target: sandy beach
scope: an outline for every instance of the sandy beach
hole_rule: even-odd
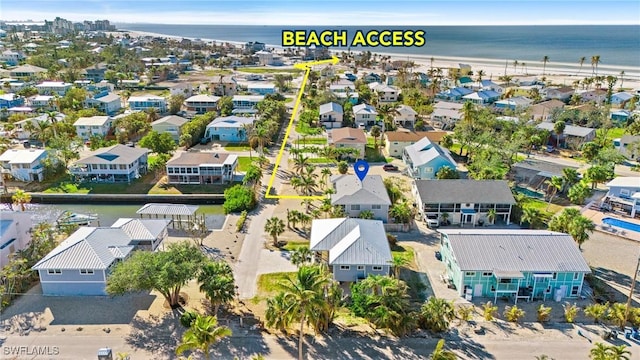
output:
[[[483,78],[496,80],[505,73],[515,79],[522,77],[536,76],[540,79],[544,76],[552,85],[571,86],[574,81],[593,76],[593,70],[589,59],[586,60],[581,68],[577,60],[575,64],[567,63],[555,63],[552,58],[544,67],[543,61],[526,62],[518,61],[517,67],[513,65],[516,59],[498,59],[454,57],[423,55],[409,55],[386,53],[382,51],[372,51],[380,56],[389,56],[393,60],[406,60],[415,62],[417,66],[412,71],[427,72],[432,66],[436,68],[458,68],[460,64],[468,64],[476,74],[481,69],[485,74]],[[618,82],[616,86],[616,91],[620,86],[620,73],[624,71],[623,89],[640,89],[640,67],[610,65],[598,64],[598,75],[612,75],[618,77]],[[149,36],[180,40],[193,38],[138,31],[124,31],[110,33],[117,37],[126,34],[133,38]],[[245,44],[242,42],[200,38],[200,40],[208,42],[227,43],[238,46]],[[284,48],[278,45],[267,44],[267,48],[272,48],[277,52],[282,52]],[[339,55],[344,50],[331,50],[334,54]]]

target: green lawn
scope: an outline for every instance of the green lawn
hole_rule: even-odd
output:
[[[313,127],[309,126],[310,125],[305,122],[301,121],[297,121],[295,127],[295,129],[298,134],[305,135],[319,135],[323,132],[322,128]]]
[[[225,70],[215,69],[211,69],[209,70],[205,70],[201,72],[202,74],[207,76],[224,75],[231,75],[233,72],[231,70],[223,69]]]
[[[143,177],[131,183],[78,183],[71,181],[68,177],[56,182],[48,184],[48,187],[42,191],[48,193],[91,194],[147,194],[155,185],[150,183],[153,179],[154,174],[148,174]]]
[[[308,248],[309,246],[309,242],[307,241],[289,241],[280,249],[288,251],[293,251],[300,248]]]
[[[366,161],[371,162],[386,162],[386,158],[380,153],[380,148],[377,150],[372,147],[368,146],[365,149],[365,157]]]
[[[455,143],[450,147],[448,148],[450,151],[451,152],[456,154],[456,155],[460,153],[461,144]],[[462,156],[466,156],[467,153],[466,148]]]
[[[415,254],[414,249],[410,247],[405,245],[405,246],[396,245],[396,246],[392,248],[392,256],[394,257],[398,256],[406,260],[407,264],[408,267],[415,268],[416,265],[415,260]]]
[[[258,292],[262,295],[270,295],[275,293],[279,291],[278,285],[279,283],[288,279],[293,279],[296,273],[297,272],[279,272],[277,273],[272,273],[259,275],[258,280]]]
[[[614,139],[619,138],[620,138],[624,135],[626,130],[623,128],[612,128],[608,131],[607,135],[607,139],[611,141]]]
[[[237,171],[246,172],[251,164],[252,163],[252,159],[249,157],[241,156],[239,157],[238,158],[238,164]]]
[[[311,138],[302,138],[294,140],[295,145],[296,144],[301,144],[306,145],[304,144],[317,145],[323,145],[327,144],[327,138],[321,137],[313,137]]]
[[[369,325],[369,322],[364,318],[353,315],[349,309],[344,307],[342,307],[336,310],[334,322],[341,324],[347,327],[359,326],[364,325]]]
[[[221,185],[216,184],[198,185],[170,184],[161,183],[153,186],[148,192],[148,194],[161,195],[193,194],[223,194],[226,188],[234,185],[236,183]]]
[[[304,71],[300,69],[278,69],[270,68],[258,67],[256,68],[241,68],[237,70],[240,72],[250,73],[257,74],[282,73],[290,73],[296,75],[300,74]]]
[[[228,144],[224,146],[224,148],[225,150],[230,152],[239,151],[249,151],[250,149],[248,143],[236,143],[232,144]]]

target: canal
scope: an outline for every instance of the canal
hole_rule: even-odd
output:
[[[137,218],[141,217],[135,212],[144,205],[128,205],[86,204],[27,204],[27,210],[33,213],[32,219],[34,223],[47,222],[54,223],[55,221],[63,211],[69,211],[81,214],[96,214],[98,217],[98,221],[91,224],[93,226],[110,226],[119,218]],[[212,229],[220,229],[224,224],[225,217],[222,205],[200,205],[197,214],[205,214],[207,228]],[[15,205],[13,209],[18,209]]]

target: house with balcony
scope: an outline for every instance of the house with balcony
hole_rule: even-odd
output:
[[[414,144],[424,138],[427,137],[432,143],[439,144],[447,133],[444,131],[421,131],[417,132],[403,131],[394,131],[392,132],[388,131],[384,133],[385,142],[384,149],[387,155],[397,158],[401,158],[406,147]]]
[[[391,85],[384,84],[376,82],[368,84],[368,85],[371,90],[377,94],[378,101],[381,103],[390,103],[398,101],[398,97],[401,91],[398,87]]]
[[[41,149],[8,149],[0,157],[0,165],[2,168],[2,175],[7,174],[14,178],[16,181],[28,182],[37,181],[39,182],[44,180],[44,168],[42,161],[46,158],[48,154],[47,150]]]
[[[91,152],[86,156],[74,162],[69,168],[69,172],[79,181],[118,183],[129,183],[141,177],[147,173],[148,169],[148,154],[149,150],[144,148],[134,148],[124,145],[118,144],[113,146],[99,149]]]
[[[0,210],[0,268],[2,268],[10,262],[10,255],[27,247],[31,240],[32,220],[31,219],[32,213],[21,211],[12,211]]]
[[[606,185],[608,192],[601,202],[601,207],[606,208],[618,213],[633,217],[640,217],[640,177],[616,177],[608,183]]]
[[[176,143],[179,142],[182,131],[182,127],[190,121],[180,116],[174,115],[170,115],[159,119],[151,123],[151,127],[153,131],[160,133],[169,133],[172,137]]]
[[[226,75],[216,75],[211,78],[209,85],[209,90],[213,95],[220,96],[232,96],[236,94],[238,86],[236,79],[232,76]]]
[[[482,229],[440,229],[440,251],[446,270],[445,280],[452,284],[459,294],[469,300],[473,298],[487,298],[495,303],[500,299],[508,299],[513,302],[538,300],[559,302],[565,299],[576,299],[580,297],[585,277],[591,270],[574,240],[570,235],[546,230],[531,230],[509,229],[504,230]]]
[[[205,131],[205,137],[214,141],[219,141],[237,143],[245,142],[248,140],[246,128],[254,123],[256,119],[255,117],[228,116],[226,117],[218,117],[208,124]]]
[[[17,66],[20,62],[26,58],[24,54],[18,51],[16,51],[8,49],[9,50],[2,51],[2,53],[0,53],[0,62],[4,63],[9,66]]]
[[[536,126],[538,129],[547,130],[550,134],[548,141],[550,145],[555,146],[559,145],[559,147],[578,149],[585,143],[593,140],[596,135],[596,129],[572,125],[566,125],[564,131],[560,134],[556,134],[554,130],[555,123],[550,122],[542,122]]]
[[[154,251],[167,236],[167,228],[171,220],[159,219],[119,219],[110,227],[81,227],[72,234],[33,266],[32,270],[37,271],[39,276],[43,295],[48,296],[106,296],[106,286],[108,278],[118,263],[127,259],[134,250],[143,250]]]
[[[327,129],[337,128],[341,128],[344,115],[342,105],[332,102],[320,105],[319,110],[319,122],[321,126]]]
[[[338,128],[327,131],[328,145],[336,148],[337,149],[351,148],[356,150],[356,154],[351,157],[360,158],[364,158],[367,141],[365,133],[362,129],[348,128]]]
[[[374,106],[362,103],[364,104],[355,105],[352,109],[354,117],[354,122],[357,126],[362,127],[368,128],[378,124],[377,117],[378,114]]]
[[[67,83],[59,81],[45,81],[35,86],[39,94],[44,95],[54,95],[63,96],[73,87],[73,83]]]
[[[7,94],[1,94],[0,97],[0,109],[8,109],[14,107],[19,107],[24,106],[25,102],[24,98],[13,93],[9,93]]]
[[[117,94],[104,91],[86,99],[85,102],[85,107],[95,108],[99,111],[108,115],[114,115],[118,113],[122,107],[121,98]]]
[[[332,206],[340,206],[349,217],[359,217],[363,211],[370,211],[373,215],[373,219],[379,220],[385,223],[388,222],[388,215],[391,202],[382,179],[381,175],[368,175],[362,181],[354,175],[348,175],[333,175],[330,179],[334,190],[333,194],[329,195]]]
[[[105,79],[105,74],[107,70],[106,64],[102,63],[98,63],[98,64],[88,67],[82,70],[80,74],[83,78],[90,81],[94,83],[98,83]]]
[[[90,139],[90,137],[95,135],[105,137],[109,134],[112,128],[113,124],[113,118],[109,116],[94,116],[90,117],[81,117],[73,124],[76,129],[77,136],[86,141]]]
[[[394,122],[396,126],[413,129],[415,125],[416,118],[418,114],[413,108],[407,105],[401,105],[396,108],[397,113],[394,117]]]
[[[257,112],[256,107],[258,103],[264,99],[264,95],[234,95],[232,98],[234,109],[233,113],[253,113]]]
[[[128,102],[129,106],[132,111],[144,111],[148,110],[152,108],[158,112],[163,113],[167,112],[167,103],[165,98],[163,97],[152,95],[140,95],[142,96],[129,97]]]
[[[501,100],[495,101],[494,105],[496,109],[502,111],[507,110],[514,111],[518,111],[526,109],[532,104],[533,100],[523,96],[517,96]]]
[[[486,216],[491,212],[496,214],[495,222],[510,224],[510,217],[512,208],[516,203],[507,181],[499,180],[441,179],[443,180],[415,180],[412,185],[412,193],[417,204],[418,210],[422,216],[426,218],[449,222],[450,224],[463,226],[467,225],[478,226],[480,222],[484,225],[490,224]]]
[[[168,88],[170,95],[181,95],[187,98],[193,95],[193,87],[191,83],[184,81],[178,82],[172,82],[165,84]],[[161,85],[165,85],[164,83]]]
[[[30,126],[39,127],[41,122],[47,124],[51,123],[50,114],[46,113],[41,115],[33,117],[18,121],[14,123],[13,135],[16,139],[21,140],[26,140],[31,138],[31,132],[28,130]],[[67,116],[61,113],[55,113],[55,121],[58,122],[64,121]]]
[[[238,162],[238,156],[234,154],[224,153],[198,152],[179,152],[166,164],[167,174],[167,180],[169,184],[195,184],[199,185],[214,184],[223,184],[232,182],[234,177]]]
[[[382,81],[380,75],[379,75],[375,73],[367,73],[369,74],[365,74],[362,78],[364,82],[368,84],[376,82],[381,83]]]
[[[565,87],[546,88],[541,91],[541,95],[547,100],[556,99],[564,102],[568,102],[571,98],[575,91],[572,87],[564,86]]]
[[[31,108],[38,110],[46,111],[50,111],[59,110],[55,101],[55,97],[50,95],[37,95],[28,99],[28,103]]]
[[[415,179],[435,179],[438,171],[445,166],[455,170],[457,166],[448,149],[442,147],[430,141],[428,137],[424,137],[414,144],[405,147],[402,154],[403,161],[407,166],[408,175]]]
[[[249,83],[247,86],[248,92],[249,92],[256,95],[262,95],[273,94],[277,92],[275,84],[267,82],[252,82],[254,83]]]
[[[315,257],[328,264],[329,268],[335,280],[341,282],[354,282],[364,279],[370,275],[389,275],[391,263],[393,259],[382,221],[351,218],[335,218],[333,219],[317,219],[312,221],[310,241],[310,250],[315,253]]]
[[[192,111],[198,114],[203,114],[209,112],[216,112],[218,108],[218,102],[221,98],[217,96],[202,94],[192,96],[185,100],[184,105],[187,111]]]

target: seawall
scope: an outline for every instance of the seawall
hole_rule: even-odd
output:
[[[77,194],[55,193],[29,193],[31,196],[31,203],[52,204],[80,204],[85,203],[108,204],[134,204],[157,203],[201,204],[209,204],[218,205],[224,203],[224,194],[187,194],[165,195],[135,194]],[[2,202],[11,202],[11,195],[1,195]]]

